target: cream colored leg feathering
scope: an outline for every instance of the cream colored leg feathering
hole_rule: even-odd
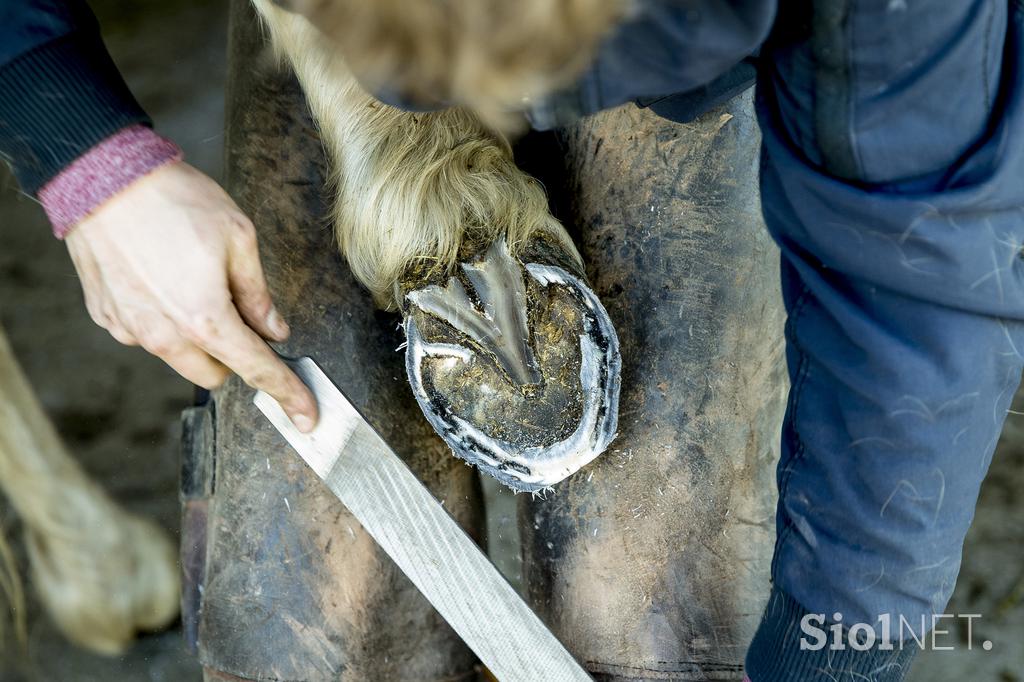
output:
[[[101,653],[114,654],[123,650],[138,631],[165,627],[179,612],[179,578],[175,550],[165,533],[150,522],[128,513],[115,504],[69,455],[39,403],[0,328],[0,486],[22,521],[33,581],[42,602],[64,634],[75,643]]]

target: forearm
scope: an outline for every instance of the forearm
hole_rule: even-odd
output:
[[[150,125],[150,120],[131,94],[103,45],[95,19],[86,5],[79,0],[51,3],[28,0],[0,0],[0,156],[10,164],[24,193],[35,195],[64,168],[100,142],[126,127],[137,124]]]

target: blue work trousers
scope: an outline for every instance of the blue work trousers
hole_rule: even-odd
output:
[[[788,315],[786,338],[791,390],[783,429],[772,597],[746,662],[751,680],[902,680],[919,636],[947,606],[960,566],[962,545],[1024,362],[1024,86],[1021,3],[1004,0],[820,0],[779,8],[774,31],[762,49],[756,99],[764,140],[761,186],[765,220],[782,253],[782,288]],[[817,633],[836,621],[853,628],[858,648],[834,649],[831,631],[824,649]],[[887,629],[894,640],[892,651],[878,641]]]

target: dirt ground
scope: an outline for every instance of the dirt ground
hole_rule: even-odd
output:
[[[46,408],[76,456],[126,507],[157,520],[172,533],[177,533],[178,417],[191,398],[191,387],[163,365],[140,350],[121,347],[87,318],[77,280],[63,245],[51,238],[38,205],[18,194],[8,174],[0,170],[0,320]],[[92,0],[110,48],[137,96],[155,119],[159,130],[180,142],[192,164],[219,178],[221,163],[226,4],[183,0]],[[918,682],[972,679],[978,682],[1018,682],[1024,680],[1024,416],[1011,415],[977,511],[976,519],[964,551],[964,566],[949,613],[982,614],[974,623],[974,649],[967,652],[963,627],[947,641],[957,641],[958,651],[929,651],[919,657],[911,679]],[[198,665],[182,651],[179,631],[144,637],[124,657],[95,657],[68,645],[33,603],[30,609],[30,651],[27,658],[9,646],[0,650],[0,682],[54,681],[59,682],[187,682],[199,679]],[[518,539],[511,493],[489,486],[491,539],[500,566],[516,583],[519,569],[515,549]],[[17,544],[19,526],[1,500],[0,517],[9,538]],[[976,645],[987,638],[994,644],[989,652]],[[1018,396],[1017,410],[1024,410],[1024,398]]]

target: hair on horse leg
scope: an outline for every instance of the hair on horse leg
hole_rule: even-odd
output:
[[[396,285],[411,272],[448,275],[459,261],[504,237],[514,255],[539,233],[544,233],[579,263],[579,257],[566,231],[550,213],[542,185],[515,165],[509,143],[466,108],[451,108],[429,113],[412,113],[381,103],[361,88],[333,44],[303,17],[280,9],[268,0],[254,0],[277,49],[288,59],[299,78],[330,158],[332,182],[336,192],[334,214],[338,243],[354,275],[371,291],[380,306],[396,307]]]
[[[125,649],[137,630],[159,629],[178,615],[179,578],[174,547],[165,533],[150,522],[124,511],[91,479],[69,455],[30,387],[0,329],[0,486],[23,523],[33,582],[44,605],[64,634],[73,642],[100,653],[115,654]]]

